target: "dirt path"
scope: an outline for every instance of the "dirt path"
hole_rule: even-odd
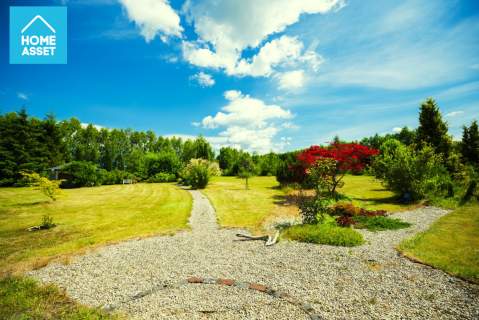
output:
[[[79,258],[69,265],[52,264],[31,274],[44,282],[53,282],[66,289],[70,296],[86,304],[105,307],[127,313],[135,319],[386,319],[479,319],[479,287],[450,276],[441,271],[417,264],[399,256],[394,248],[401,240],[427,228],[431,223],[447,212],[436,208],[423,208],[395,215],[414,224],[409,229],[374,233],[363,231],[368,244],[354,248],[334,247],[282,241],[273,247],[266,247],[260,242],[234,242],[236,230],[218,229],[214,210],[206,197],[198,191],[191,191],[194,201],[190,223],[193,231],[166,236],[126,242],[106,247]],[[213,284],[219,279],[235,279],[235,286]]]

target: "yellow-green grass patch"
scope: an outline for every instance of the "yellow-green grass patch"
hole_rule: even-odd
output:
[[[0,314],[2,319],[47,319],[70,320],[98,320],[102,319],[106,320],[121,319],[120,315],[112,315],[95,308],[88,308],[78,304],[66,296],[64,292],[52,285],[43,286],[39,285],[33,280],[28,278],[10,277],[0,279]]]
[[[399,250],[406,256],[412,259],[445,271],[449,273],[474,282],[479,283],[479,206],[478,204],[461,207],[441,218],[432,225],[430,229],[402,242],[399,246]]]
[[[75,253],[101,244],[110,243],[130,238],[170,233],[186,228],[192,204],[191,196],[185,191],[172,184],[135,184],[133,185],[118,185],[64,190],[65,196],[53,202],[33,188],[0,188],[0,273],[11,271],[21,271],[43,265],[53,258],[61,255]],[[40,224],[43,215],[50,215],[58,226],[52,229],[30,232],[25,229],[31,226]]]
[[[264,223],[268,220],[278,216],[298,216],[298,211],[297,207],[286,202],[286,193],[282,190],[274,177],[254,177],[249,179],[249,190],[245,190],[245,180],[234,177],[217,177],[212,179],[207,188],[203,190],[204,194],[209,198],[216,211],[218,221],[221,226],[226,227],[231,227],[246,228],[254,232],[259,232],[262,230]]]
[[[338,191],[351,199],[354,205],[371,210],[384,210],[391,212],[403,211],[417,207],[417,204],[409,204],[399,203],[394,193],[383,186],[380,181],[371,176],[365,175],[347,175],[343,178],[344,186],[338,190]]]

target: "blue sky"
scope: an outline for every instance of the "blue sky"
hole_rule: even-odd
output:
[[[358,139],[376,133],[389,133],[402,126],[416,127],[419,104],[427,97],[435,97],[454,136],[460,138],[461,126],[479,118],[479,1],[405,1],[331,0],[274,1],[234,0],[225,1],[99,0],[39,1],[2,1],[0,12],[0,112],[9,112],[26,106],[29,113],[41,117],[52,111],[60,120],[77,116],[81,121],[111,128],[153,129],[157,134],[186,136],[204,135],[216,146],[229,145],[259,152],[289,150],[329,141],[336,134],[345,139]],[[8,31],[9,9],[10,5],[66,5],[68,9],[68,65],[8,65]]]

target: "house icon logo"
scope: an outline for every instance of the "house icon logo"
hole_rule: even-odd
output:
[[[10,64],[67,64],[67,7],[10,7]]]

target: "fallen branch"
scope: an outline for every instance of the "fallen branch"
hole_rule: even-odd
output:
[[[243,239],[238,239],[235,241],[252,241],[259,240],[266,241],[265,245],[268,246],[274,245],[278,241],[279,235],[279,231],[277,231],[273,237],[270,235],[256,236],[252,236],[239,233],[235,235]]]

